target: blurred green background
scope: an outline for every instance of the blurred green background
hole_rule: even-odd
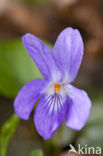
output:
[[[0,152],[1,156],[37,156],[43,156],[43,154],[40,150],[34,151],[32,150],[39,149],[43,150],[45,156],[58,156],[62,153],[69,150],[69,144],[73,144],[76,148],[78,144],[92,146],[94,147],[99,146],[103,148],[103,80],[103,0],[85,0],[87,1],[79,0],[0,0]],[[86,125],[82,130],[78,132],[70,129],[65,126],[64,122],[59,129],[49,141],[45,141],[40,137],[36,131],[33,121],[33,113],[28,121],[19,120],[19,118],[14,114],[13,105],[13,100],[21,87],[26,83],[33,79],[42,77],[42,76],[38,69],[32,60],[31,60],[23,46],[21,40],[21,36],[27,32],[32,33],[39,37],[43,40],[51,47],[52,47],[57,37],[61,31],[68,26],[79,29],[83,37],[84,42],[85,50],[83,61],[79,72],[74,84],[76,87],[81,88],[86,90],[92,101],[92,109],[90,117]]]

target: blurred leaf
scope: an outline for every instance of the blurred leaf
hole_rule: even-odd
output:
[[[20,120],[18,116],[14,114],[13,116],[12,114],[12,116],[9,120],[5,122],[1,129],[0,136],[0,155],[2,156],[6,156],[7,152],[8,146],[16,130]]]
[[[34,4],[44,5],[49,3],[51,1],[49,0],[25,0],[26,2]]]
[[[97,146],[103,147],[103,98],[99,98],[98,100],[93,101],[93,104],[90,116],[88,121],[86,125],[83,129],[84,130],[80,131],[80,135],[79,136],[76,143],[79,144],[85,145],[92,146],[96,147]]]
[[[39,149],[33,151],[28,155],[31,156],[44,156],[42,151]]]
[[[9,97],[15,97],[18,92],[22,86],[33,79],[40,78],[42,78],[42,76],[40,72],[35,64],[29,56],[22,44],[21,40],[13,40],[15,41],[11,41],[0,43],[0,91],[2,95]]]
[[[57,145],[61,147],[65,147],[66,146],[72,142],[73,142],[74,139],[78,133],[79,132],[67,127],[64,121],[61,126],[61,130],[60,127],[57,132],[54,134],[55,138],[53,136],[53,140],[55,144],[56,145]]]

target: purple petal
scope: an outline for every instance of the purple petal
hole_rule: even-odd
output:
[[[78,70],[80,66],[83,55],[83,43],[82,38],[78,30],[70,28],[66,28],[65,30],[61,32],[56,42],[54,47],[53,54],[55,61],[57,64],[57,65],[61,70],[63,74],[64,79],[67,81],[72,82],[75,78],[77,74]]]
[[[55,94],[56,95],[44,96],[42,97],[39,102],[36,108],[34,116],[34,120],[36,127],[36,128],[38,132],[45,140],[49,139],[58,128],[63,121],[67,110],[67,104],[66,99],[65,99],[62,97]]]
[[[60,73],[57,67],[53,58],[51,49],[38,38],[35,36],[31,34],[27,33],[28,34],[25,34],[22,38],[23,43],[28,52],[30,56],[36,64],[38,67],[40,71],[43,75],[45,78],[50,80],[50,78],[54,75],[53,72],[57,74],[61,74]]]
[[[68,111],[66,118],[66,125],[71,128],[74,129],[78,130],[82,129],[86,122],[90,113],[91,107],[91,102],[86,92],[82,90],[76,88],[70,85],[68,89],[69,97],[70,99]]]
[[[21,118],[25,120],[27,120],[28,119],[33,108],[35,103],[40,96],[41,95],[41,91],[47,86],[48,82],[43,79],[36,79],[34,80],[33,80],[25,85],[19,92],[14,102],[14,108],[17,115]]]

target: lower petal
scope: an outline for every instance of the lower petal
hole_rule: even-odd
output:
[[[76,88],[70,85],[69,84],[68,90],[68,94],[70,99],[69,104],[68,112],[66,118],[66,125],[71,128],[74,129],[78,130],[82,129],[86,122],[90,113],[91,107],[91,102],[86,92],[82,90]]]
[[[67,109],[67,102],[66,98],[63,98],[60,94],[59,96],[55,94],[54,95],[44,96],[42,96],[36,108],[34,116],[34,120],[36,127],[37,130],[40,135],[46,140],[52,137],[53,133],[56,131],[63,121],[64,120]]]
[[[43,79],[37,79],[33,80],[25,85],[19,92],[17,96],[14,101],[14,109],[16,114],[21,118],[25,120],[27,120],[29,117],[33,108],[35,103],[40,96],[41,95],[41,91],[47,86],[48,82]]]

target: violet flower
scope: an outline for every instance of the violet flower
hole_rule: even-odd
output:
[[[21,119],[28,120],[34,106],[34,105],[38,98],[40,98],[35,110],[34,117],[34,122],[37,130],[40,135],[46,140],[50,138],[58,128],[65,119],[67,127],[77,130],[81,130],[85,124],[88,118],[90,112],[91,106],[91,102],[86,92],[82,90],[75,88],[72,84],[76,76],[80,66],[83,55],[83,42],[80,34],[78,30],[70,28],[66,28],[65,30],[61,32],[54,46],[53,51],[40,40],[40,39],[33,35],[28,33],[23,36],[22,39],[24,45],[30,56],[36,64],[44,77],[44,79],[37,79],[33,80],[25,85],[20,91],[17,96],[14,102],[14,108],[16,113]]]

